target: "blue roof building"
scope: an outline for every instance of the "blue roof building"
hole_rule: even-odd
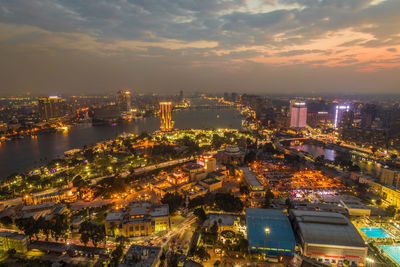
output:
[[[267,209],[246,209],[247,234],[247,238],[249,242],[249,248],[250,252],[260,251],[271,255],[294,256],[295,248],[295,239],[291,225],[286,215],[282,211]]]

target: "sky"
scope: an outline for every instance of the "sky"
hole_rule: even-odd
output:
[[[122,89],[143,93],[149,92],[168,93],[202,91],[206,92],[279,93],[400,93],[400,0],[127,0],[0,0],[0,95],[13,95],[26,92],[34,94],[85,94],[110,93]]]

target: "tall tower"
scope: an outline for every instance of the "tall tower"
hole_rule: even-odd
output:
[[[295,128],[302,128],[306,127],[307,119],[307,110],[306,103],[300,101],[294,100],[293,99],[290,103],[290,127]]]
[[[180,102],[183,102],[184,101],[183,90],[180,90],[179,99]]]
[[[337,105],[335,108],[335,113],[334,124],[335,128],[338,128],[342,121],[345,114],[345,113],[349,112],[350,108],[350,106],[348,105]]]
[[[131,108],[131,95],[130,91],[126,90],[127,91],[119,90],[117,94],[117,104],[120,111],[120,112],[125,113],[130,112]]]
[[[170,102],[160,102],[160,127],[161,131],[168,131],[172,130],[172,103]]]
[[[51,97],[41,98],[38,101],[38,107],[40,116],[42,120],[47,121],[51,119],[60,117],[65,115],[64,101],[61,97],[55,96],[49,96]]]

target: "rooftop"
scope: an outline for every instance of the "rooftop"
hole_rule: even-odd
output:
[[[207,178],[206,178],[200,181],[208,185],[216,184],[217,183],[221,182],[221,180],[211,177]]]
[[[191,170],[203,169],[204,167],[202,165],[195,163],[187,163],[184,167],[184,169]]]
[[[121,212],[109,212],[106,217],[106,221],[119,221],[123,219],[124,214]]]
[[[252,249],[260,248],[262,249],[267,247],[272,251],[267,252],[272,254],[275,250],[277,253],[282,252],[281,254],[293,255],[295,247],[295,238],[289,221],[286,215],[282,211],[269,209],[246,209],[247,232],[249,243],[249,248]],[[267,227],[269,229],[269,233],[265,232]]]
[[[169,208],[168,204],[163,205],[157,206],[150,210],[149,214],[153,217],[164,217],[169,215]]]
[[[212,225],[215,223],[218,223],[219,225],[226,226],[233,226],[235,221],[236,221],[239,219],[241,222],[243,219],[241,215],[217,213],[208,213],[208,219],[205,223],[205,224]]]
[[[365,243],[355,227],[353,225],[344,215],[338,213],[300,210],[291,210],[291,216],[294,217],[298,225],[300,233],[305,242],[310,243],[317,244],[340,245],[344,246],[365,247]]]
[[[161,251],[160,247],[143,246],[137,245],[131,245],[127,252],[126,253],[123,260],[120,264],[119,266],[122,267],[149,267],[154,265],[154,264],[158,259]]]
[[[258,179],[257,175],[248,169],[249,168],[243,167],[245,168],[241,168],[242,171],[249,183],[252,188],[252,189],[256,189],[260,188],[262,191],[263,187],[263,186]]]
[[[18,232],[9,232],[1,231],[0,233],[0,237],[6,237],[12,239],[17,239],[21,240],[25,238],[25,235],[17,233]]]

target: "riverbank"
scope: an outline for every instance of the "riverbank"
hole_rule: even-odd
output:
[[[11,174],[16,172],[20,172],[37,167],[49,161],[63,156],[65,151],[77,148],[82,148],[86,145],[91,145],[106,140],[115,138],[119,135],[125,133],[139,134],[143,132],[151,133],[159,128],[159,117],[149,117],[138,120],[123,121],[114,126],[93,126],[89,123],[79,124],[71,127],[67,130],[41,134],[34,137],[27,137],[0,144],[0,178],[6,177]],[[217,109],[181,110],[177,112],[173,112],[172,118],[175,122],[174,127],[180,129],[191,129],[224,128],[241,129],[241,122],[242,118],[239,111],[233,108]]]

